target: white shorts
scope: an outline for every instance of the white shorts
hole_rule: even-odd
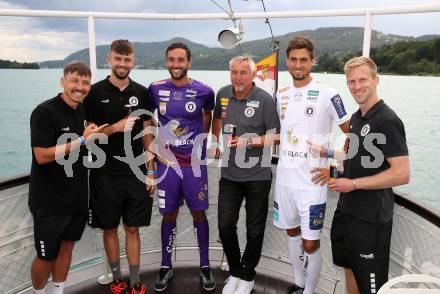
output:
[[[278,185],[275,185],[275,195],[273,211],[273,222],[276,227],[283,229],[290,229],[300,227],[302,238],[308,240],[319,240],[323,226],[326,206],[327,188],[326,186],[311,190],[300,190]]]

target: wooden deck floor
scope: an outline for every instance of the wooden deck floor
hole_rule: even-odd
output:
[[[211,292],[204,291],[200,285],[199,276],[199,269],[192,267],[180,267],[175,269],[175,273],[169,284],[168,288],[162,293],[167,294],[177,294],[222,293],[223,283],[228,276],[228,272],[221,271],[218,269],[213,269],[213,274],[218,286]],[[255,287],[252,293],[259,294],[279,294],[284,293],[289,285],[287,282],[278,280],[268,276],[257,275],[255,282]],[[64,293],[69,294],[101,294],[110,293],[108,287],[96,284],[96,279],[84,282],[80,285],[76,285],[65,290]],[[156,293],[153,289],[153,284],[157,274],[157,271],[150,271],[141,273],[141,281],[147,283],[148,287],[147,293]]]

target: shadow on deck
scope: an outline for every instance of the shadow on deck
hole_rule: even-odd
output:
[[[174,275],[169,284],[168,288],[162,293],[171,294],[187,294],[210,293],[221,293],[222,291],[224,280],[228,277],[229,273],[221,270],[217,268],[213,268],[213,274],[218,286],[211,292],[206,292],[201,288],[199,278],[199,269],[195,267],[176,267]],[[255,285],[253,293],[285,293],[286,289],[289,285],[287,282],[266,276],[257,274],[255,281]],[[97,284],[96,279],[93,279],[74,286],[70,287],[65,290],[65,294],[102,294],[106,294],[110,293],[107,286]],[[148,287],[147,293],[156,293],[153,289],[153,284],[157,274],[157,270],[152,271],[145,271],[141,273],[141,281],[147,283]]]

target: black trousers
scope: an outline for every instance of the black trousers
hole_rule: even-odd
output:
[[[235,182],[221,177],[219,184],[218,215],[218,221],[219,233],[228,262],[231,275],[247,281],[252,281],[256,274],[255,270],[260,258],[263,244],[264,234],[268,210],[268,198],[271,186],[271,180],[264,181]],[[245,200],[247,237],[247,241],[243,256],[241,256],[237,233],[237,224],[239,217],[239,211],[244,198]]]

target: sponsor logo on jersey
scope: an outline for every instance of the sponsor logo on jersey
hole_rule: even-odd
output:
[[[159,105],[159,111],[161,115],[165,115],[166,113],[167,103],[165,102],[160,102]]]
[[[176,98],[180,98],[182,95],[182,93],[178,91],[174,91],[173,93],[173,97]]]
[[[202,191],[199,192],[197,198],[198,196],[198,199],[202,201],[206,199],[206,194]]]
[[[188,101],[185,105],[185,108],[187,112],[191,113],[195,111],[196,109],[196,103],[192,101]]]
[[[308,94],[306,95],[311,96],[319,96],[319,90],[308,90]]]
[[[295,93],[294,97],[294,101],[302,101],[303,97],[302,98],[302,93],[300,92],[296,92],[298,93]]]
[[[170,96],[170,91],[168,90],[159,90],[158,95],[161,96]]]
[[[283,156],[286,156],[294,158],[299,158],[306,159],[308,158],[308,154],[307,152],[297,151],[287,150],[289,151],[283,150],[282,153]]]
[[[181,146],[194,144],[194,139],[188,139],[182,140],[177,139],[173,141],[175,142],[174,143],[173,145],[177,147]]]
[[[373,260],[374,258],[374,253],[370,253],[368,254],[359,254],[360,257],[368,260]]]
[[[259,106],[259,101],[248,101],[246,105],[246,106],[251,107],[258,108]]]
[[[284,100],[289,100],[290,97],[288,96],[282,96],[281,99]]]
[[[360,133],[362,137],[366,136],[370,131],[370,126],[371,125],[367,124],[363,126]]]
[[[139,101],[137,97],[133,96],[129,98],[129,104],[132,106],[137,106],[139,103]]]
[[[108,103],[111,101],[108,99],[104,99],[106,100],[101,100],[102,103]]]
[[[69,127],[65,127],[60,130],[64,131],[70,131],[70,128]]]
[[[168,97],[159,97],[160,102],[161,101],[165,101],[168,102],[170,98]]]
[[[287,140],[290,144],[295,145],[297,145],[299,141],[299,139],[294,133],[294,129],[290,128],[287,131]]]
[[[193,89],[186,89],[186,93],[188,94],[197,95],[197,90]]]
[[[306,106],[305,111],[304,110],[306,116],[311,117],[315,115],[316,111],[315,107],[310,105],[308,106]]]
[[[311,102],[314,102],[318,101],[318,96],[307,96],[307,100]]]
[[[331,101],[337,114],[339,118],[340,119],[346,115],[347,115],[343,102],[340,96],[341,95],[335,95],[335,96],[331,98]]]
[[[186,94],[185,97],[191,100],[195,99],[196,98],[196,94]]]
[[[227,106],[229,101],[229,98],[220,98],[220,102],[221,106]]]
[[[255,114],[255,109],[252,107],[247,107],[244,112],[246,117],[250,118],[251,117]]]

